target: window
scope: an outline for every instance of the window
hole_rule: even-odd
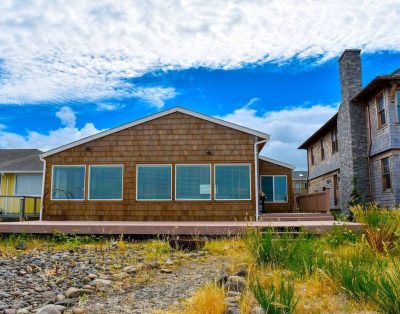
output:
[[[52,199],[57,200],[84,200],[85,182],[85,166],[53,166],[52,185]]]
[[[172,198],[171,182],[172,178],[172,165],[137,165],[137,200],[171,200]]]
[[[220,164],[215,166],[215,200],[251,200],[250,177],[250,164]]]
[[[399,122],[400,124],[400,90],[397,90],[396,94],[397,108],[397,122]]]
[[[89,168],[89,200],[122,200],[123,190],[123,165],[90,165]]]
[[[381,161],[382,165],[382,177],[383,189],[384,191],[390,189],[391,189],[391,184],[390,165],[390,161],[388,156],[387,158],[383,158]]]
[[[323,139],[320,140],[321,154],[321,160],[324,160],[325,158],[325,152],[324,143]]]
[[[384,94],[382,93],[378,96],[377,96],[376,100],[378,112],[378,127],[381,127],[386,124],[386,118],[385,105]]]
[[[287,183],[287,177],[279,175],[275,176],[271,176],[263,175],[261,178],[261,187],[262,191],[266,194],[266,202],[288,202]]]
[[[42,175],[40,174],[25,174],[23,175],[16,175],[15,190],[15,195],[18,196],[40,196],[42,191]]]
[[[310,149],[310,157],[311,165],[314,165],[315,160],[314,156],[314,152],[313,145]]]
[[[211,165],[176,165],[175,178],[175,184],[176,188],[175,193],[175,198],[178,200],[211,200]]]
[[[337,132],[337,128],[335,128],[335,129],[331,131],[332,148],[332,154],[336,153],[337,151],[338,153],[338,143]]]

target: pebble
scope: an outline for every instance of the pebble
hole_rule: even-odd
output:
[[[80,296],[83,292],[82,289],[81,289],[74,287],[70,287],[65,293],[66,298],[72,298]]]
[[[75,314],[83,314],[84,312],[84,310],[83,309],[78,307],[74,307],[73,309],[72,307],[72,313]]]

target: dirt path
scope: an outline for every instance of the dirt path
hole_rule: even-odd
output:
[[[170,274],[161,273],[159,270],[152,273],[149,281],[145,283],[135,284],[131,284],[120,292],[112,291],[101,297],[96,296],[87,301],[82,305],[86,313],[96,314],[103,313],[135,313],[137,314],[152,313],[156,310],[166,310],[172,306],[179,304],[181,300],[185,299],[191,296],[196,289],[208,282],[213,282],[218,278],[218,274],[226,267],[226,260],[216,257],[208,256],[205,258],[195,259],[185,262]]]

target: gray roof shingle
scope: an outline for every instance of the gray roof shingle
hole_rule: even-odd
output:
[[[36,149],[0,149],[0,172],[31,172],[35,171],[42,172],[43,170],[43,162],[41,161],[39,155],[43,152]]]

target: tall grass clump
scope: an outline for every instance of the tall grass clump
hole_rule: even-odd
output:
[[[381,271],[377,279],[377,289],[375,294],[370,296],[375,304],[376,303],[382,312],[391,314],[400,313],[400,266],[395,262],[391,267],[387,267]]]
[[[265,290],[258,282],[252,287],[252,291],[255,298],[265,312],[267,314],[289,314],[293,313],[298,301],[297,297],[295,296],[294,285],[293,281],[288,279],[281,278],[280,284],[277,288],[272,284]]]
[[[291,235],[289,234],[275,235],[269,230],[264,233],[253,229],[254,230],[249,230],[245,237],[246,245],[258,264],[267,264],[273,267],[282,267],[292,271],[299,276],[307,276],[312,273],[316,269],[320,267],[324,260],[322,252],[321,242],[315,238],[311,238],[307,235]]]
[[[375,204],[370,204],[366,205],[358,205],[351,208],[356,221],[365,224],[365,236],[371,248],[376,251],[385,254],[399,252],[398,245],[400,238],[400,211],[385,207],[381,207]]]

